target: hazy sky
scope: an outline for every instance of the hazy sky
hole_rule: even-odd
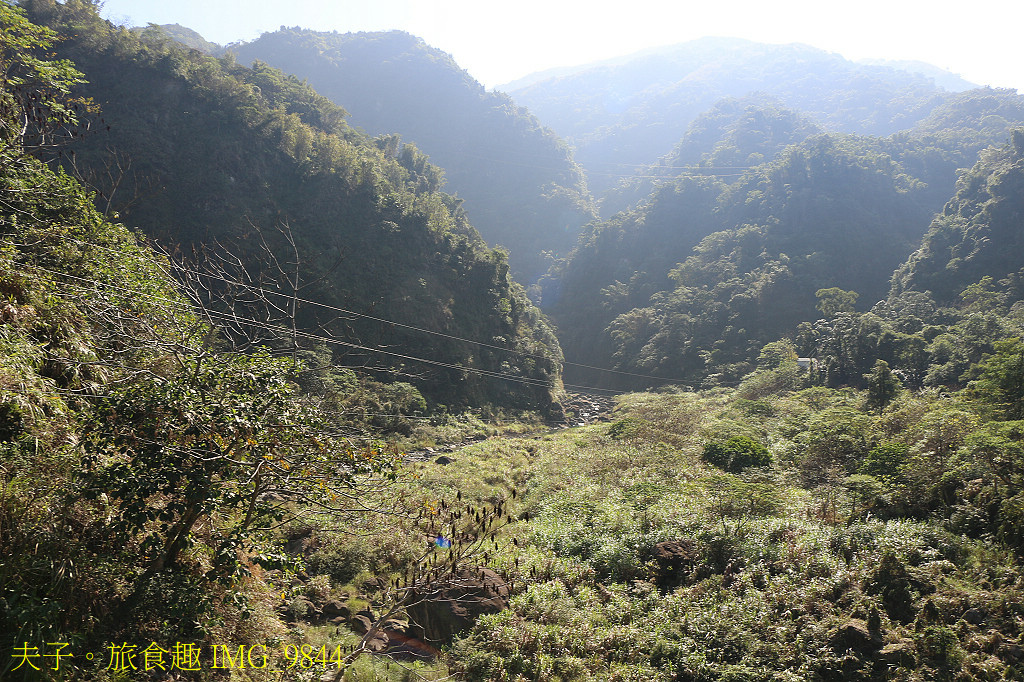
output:
[[[836,0],[603,0],[512,0],[500,3],[484,0],[105,0],[103,15],[118,24],[179,23],[200,32],[206,39],[223,44],[252,38],[283,25],[338,32],[402,29],[421,37],[429,44],[448,52],[479,81],[491,87],[546,68],[575,65],[706,36],[729,36],[773,43],[801,42],[853,58],[915,59],[931,63],[979,84],[1024,89],[1024,61],[1019,54],[1019,34],[1024,21],[1024,3],[1019,0],[977,0],[962,3],[910,0],[860,0],[856,3]]]

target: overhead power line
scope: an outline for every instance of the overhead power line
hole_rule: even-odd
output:
[[[333,337],[315,334],[257,320],[206,310],[205,314],[215,321],[228,322],[240,322],[258,328],[279,333],[292,334],[307,340],[320,341],[330,345],[373,353],[429,365],[532,386],[545,387],[550,386],[546,379],[537,379],[450,363],[396,352],[341,340]],[[87,283],[82,285],[72,285],[84,291],[100,294],[113,290],[173,306],[184,312],[195,313],[194,309],[189,305],[139,290],[107,284],[102,287],[87,279],[37,266],[31,265],[36,270],[60,277]],[[615,394],[619,391],[597,387],[569,384],[562,384],[568,388],[584,391]],[[395,371],[391,368],[370,368],[352,368],[355,369],[367,369],[371,371]]]
[[[549,356],[511,349],[500,346],[411,325],[380,317],[354,311],[321,302],[255,286],[207,273],[200,272],[176,263],[176,267],[187,273],[266,294],[271,294],[323,309],[419,332],[500,351],[523,357],[551,361]],[[682,379],[646,375],[562,360],[561,365],[583,368],[618,375],[669,383],[687,383]],[[116,253],[117,251],[104,246],[75,239],[68,239],[80,244]]]

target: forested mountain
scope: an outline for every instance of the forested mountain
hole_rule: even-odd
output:
[[[206,40],[202,35],[190,28],[177,24],[165,24],[161,25],[150,25],[144,28],[139,27],[134,30],[142,34],[149,43],[158,42],[164,37],[196,50],[215,56],[222,56],[225,51],[224,47]]]
[[[910,129],[885,137],[837,133],[766,94],[720,100],[694,122],[670,155],[608,199],[632,208],[587,225],[575,250],[553,267],[537,288],[575,359],[606,387],[659,387],[601,400],[577,395],[560,410],[560,351],[552,329],[509,276],[504,252],[488,249],[426,155],[391,132],[373,138],[345,123],[345,112],[299,79],[257,61],[252,68],[175,45],[161,29],[125,30],[99,19],[97,0],[0,0],[0,679],[24,682],[407,680],[702,680],[931,680],[969,682],[1024,680],[1024,127],[1014,127],[1022,101],[1007,91],[975,90],[948,97]],[[539,416],[574,418],[557,430]]]
[[[507,247],[514,275],[529,285],[547,269],[549,262],[542,252],[564,255],[573,246],[581,225],[593,217],[584,177],[567,146],[537,119],[502,93],[488,92],[446,54],[403,32],[339,34],[315,32],[296,28],[265,34],[253,42],[231,46],[241,63],[248,64],[258,60],[309,81],[313,87],[349,112],[351,124],[375,135],[396,133],[430,157],[432,163],[444,169],[447,190],[462,198],[470,220],[489,244]]]
[[[671,152],[633,178],[625,179],[603,196],[600,202],[601,214],[610,215],[632,208],[649,196],[658,182],[688,175],[718,177],[727,180],[741,176],[746,168],[772,160],[787,146],[802,142],[812,135],[823,133],[823,129],[804,115],[781,106],[777,100],[763,94],[737,98],[725,98],[697,117]]]
[[[760,345],[793,332],[798,322],[817,319],[816,290],[834,288],[857,292],[862,310],[885,297],[892,272],[917,245],[931,219],[953,194],[959,170],[971,166],[988,145],[1001,145],[1016,121],[1024,120],[1024,98],[1006,90],[976,89],[949,96],[910,129],[884,138],[828,134],[806,114],[782,106],[776,98],[763,94],[723,99],[696,119],[671,152],[636,178],[624,181],[602,198],[602,213],[624,212],[605,222],[588,226],[574,254],[554,267],[544,282],[542,303],[557,322],[568,358],[578,363],[695,382],[709,373],[735,378],[747,371]],[[821,172],[795,172],[790,164],[800,157]],[[977,278],[950,286],[956,295]],[[609,381],[612,377],[591,373],[588,382]],[[616,386],[644,386],[643,380],[637,379]]]
[[[820,135],[787,149],[778,160],[759,166],[731,184],[715,178],[686,176],[660,186],[641,208],[589,228],[573,256],[553,272],[544,298],[561,330],[567,357],[578,362],[685,381],[698,381],[710,372],[735,377],[750,369],[744,365],[762,345],[794,329],[799,321],[816,318],[816,290],[833,287],[856,291],[868,302],[884,298],[892,270],[911,252],[936,207],[929,204],[926,186],[912,176],[873,139]]]
[[[888,67],[914,74],[918,74],[933,79],[939,87],[952,92],[958,92],[975,88],[977,85],[966,80],[958,75],[928,63],[916,60],[865,59],[861,59],[856,62],[863,65]]]
[[[892,295],[897,297],[909,291],[928,292],[941,305],[954,305],[970,285],[984,284],[973,293],[995,300],[1001,297],[995,290],[1001,288],[1002,298],[1017,301],[1024,295],[1024,154],[1024,129],[1014,129],[1011,141],[1002,147],[988,149],[972,169],[961,176],[954,196],[932,223],[920,247],[894,274]]]
[[[329,338],[334,362],[375,372],[377,379],[405,379],[419,387],[432,405],[460,406],[489,404],[547,408],[558,385],[558,343],[520,287],[509,280],[505,255],[487,248],[454,197],[440,192],[442,172],[412,146],[403,146],[394,135],[373,139],[345,124],[343,111],[300,81],[263,64],[247,69],[228,57],[220,60],[108,25],[90,3],[27,2],[30,17],[70,37],[57,45],[58,55],[72,59],[88,78],[75,92],[99,105],[104,119],[65,153],[66,167],[99,191],[98,203],[110,214],[170,246],[223,243],[248,266],[262,262],[267,272],[248,281],[275,291],[279,307],[288,293],[304,300],[294,315],[302,333]],[[294,345],[303,336],[282,332]]]
[[[961,151],[969,158],[976,156],[977,152],[988,146],[1001,146],[1009,136],[1011,129],[1019,126],[1024,120],[1024,97],[1009,89],[978,88],[949,96],[909,131],[912,135],[936,139],[940,145]]]
[[[600,192],[614,185],[615,179],[668,153],[696,117],[724,97],[743,97],[759,91],[775,98],[784,106],[801,112],[828,130],[885,136],[914,126],[951,95],[926,76],[885,66],[855,64],[837,55],[803,45],[767,45],[737,39],[705,38],[674,46],[654,49],[587,68],[509,89],[511,96],[575,146],[577,160],[588,170],[591,188]]]

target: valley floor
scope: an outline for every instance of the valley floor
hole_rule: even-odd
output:
[[[1021,460],[1002,464],[984,453],[1001,442],[1004,455],[1020,457],[1020,423],[990,421],[965,397],[906,392],[881,412],[865,410],[863,393],[812,388],[749,400],[739,392],[636,394],[619,397],[612,421],[529,437],[490,439],[433,460],[411,463],[397,494],[460,537],[477,526],[450,510],[502,507],[509,521],[477,555],[435,545],[433,554],[479,571],[485,565],[505,579],[507,607],[485,616],[452,640],[440,643],[437,663],[399,663],[380,656],[358,658],[345,679],[577,680],[998,680],[1024,676],[1024,590],[1014,509],[1020,498]],[[307,570],[324,587],[321,599],[347,601],[379,616],[399,591],[373,587],[372,580],[398,586],[415,555],[433,537],[406,523],[375,519],[362,535],[342,538],[314,520],[304,527]],[[710,443],[728,443],[738,452],[746,441],[766,445],[770,465],[746,468],[738,454],[722,469],[707,462]],[[352,633],[345,641],[351,647],[361,638]]]

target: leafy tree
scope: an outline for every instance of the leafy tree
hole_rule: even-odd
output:
[[[868,452],[860,466],[859,470],[863,473],[891,484],[895,484],[902,480],[901,469],[908,460],[908,448],[904,443],[884,442],[875,446]]]
[[[738,396],[749,399],[755,399],[773,394],[778,394],[796,389],[800,382],[801,372],[797,362],[797,356],[793,343],[787,339],[764,345],[759,356],[757,369],[744,379],[738,390]]]
[[[1020,338],[1010,338],[995,342],[995,353],[983,360],[979,367],[980,376],[974,385],[974,391],[985,401],[996,406],[1003,418],[1009,420],[1017,420],[1024,419],[1024,341]]]
[[[704,461],[726,471],[737,472],[749,467],[762,467],[771,465],[772,459],[769,449],[762,444],[747,436],[732,436],[726,441],[712,441],[705,445],[702,454]]]
[[[84,102],[71,96],[72,86],[83,82],[82,75],[69,61],[41,58],[56,40],[57,34],[50,29],[30,23],[22,10],[3,1],[0,5],[0,139],[17,149],[36,151],[57,141],[77,125],[80,113],[84,110]]]
[[[732,473],[723,473],[706,477],[703,482],[707,487],[708,496],[706,502],[708,511],[722,524],[722,531],[725,536],[729,534],[727,519],[732,518],[738,519],[734,532],[738,535],[745,521],[758,516],[769,516],[779,512],[784,502],[784,497],[778,485],[770,481],[746,480]]]
[[[851,313],[855,311],[855,304],[859,294],[853,291],[846,291],[838,287],[832,287],[817,290],[815,294],[818,301],[816,308],[827,318],[831,318],[835,316],[839,313]]]
[[[288,378],[292,365],[289,360],[274,360],[266,355],[206,357],[202,354],[186,359],[179,371],[166,376],[148,377],[111,391],[99,404],[89,429],[89,466],[84,475],[87,494],[95,498],[104,492],[119,503],[115,528],[132,542],[138,536],[147,567],[138,582],[143,586],[154,574],[176,564],[180,555],[193,541],[194,528],[202,522],[214,524],[214,565],[208,574],[211,579],[234,580],[241,555],[261,556],[252,532],[267,527],[281,512],[280,504],[268,501],[268,493],[300,499],[326,508],[339,507],[361,475],[380,471],[387,461],[370,450],[362,451],[326,436],[315,414],[299,400]]]
[[[900,386],[899,381],[885,360],[877,360],[871,373],[865,376],[868,393],[866,402],[868,409],[882,411],[899,393]]]
[[[993,278],[987,275],[978,282],[969,285],[959,296],[963,309],[968,312],[987,312],[998,308],[1000,296],[994,287]]]
[[[804,480],[809,486],[841,479],[843,474],[853,473],[862,458],[870,446],[870,435],[871,417],[850,406],[840,406],[826,409],[811,418],[798,440],[803,446],[803,457],[799,465]]]
[[[844,478],[842,484],[850,498],[851,504],[850,518],[856,517],[858,513],[871,507],[881,496],[883,489],[883,484],[873,476],[865,474],[854,474]]]
[[[386,482],[392,462],[373,448],[358,448],[336,434],[336,424],[299,393],[293,381],[294,361],[272,358],[265,350],[246,355],[227,352],[223,337],[201,316],[169,274],[169,264],[124,227],[106,222],[78,182],[27,154],[39,148],[18,135],[0,135],[0,292],[0,351],[6,359],[0,370],[0,543],[5,549],[0,565],[0,638],[6,651],[16,638],[39,642],[70,638],[79,643],[122,633],[130,638],[142,630],[173,636],[196,633],[219,595],[233,604],[219,606],[221,616],[246,612],[243,579],[252,566],[278,563],[267,532],[288,497],[342,514],[357,508],[352,491],[369,478]],[[5,114],[46,130],[45,115],[67,125],[58,103],[64,90],[43,79],[27,115],[16,107],[30,80],[4,82]],[[18,64],[11,47],[19,36],[26,51],[43,47],[50,33],[23,23],[7,3],[0,3],[6,64]],[[50,61],[22,59],[45,73]],[[0,661],[0,677],[10,671],[10,660]],[[71,74],[63,63],[56,72]]]

